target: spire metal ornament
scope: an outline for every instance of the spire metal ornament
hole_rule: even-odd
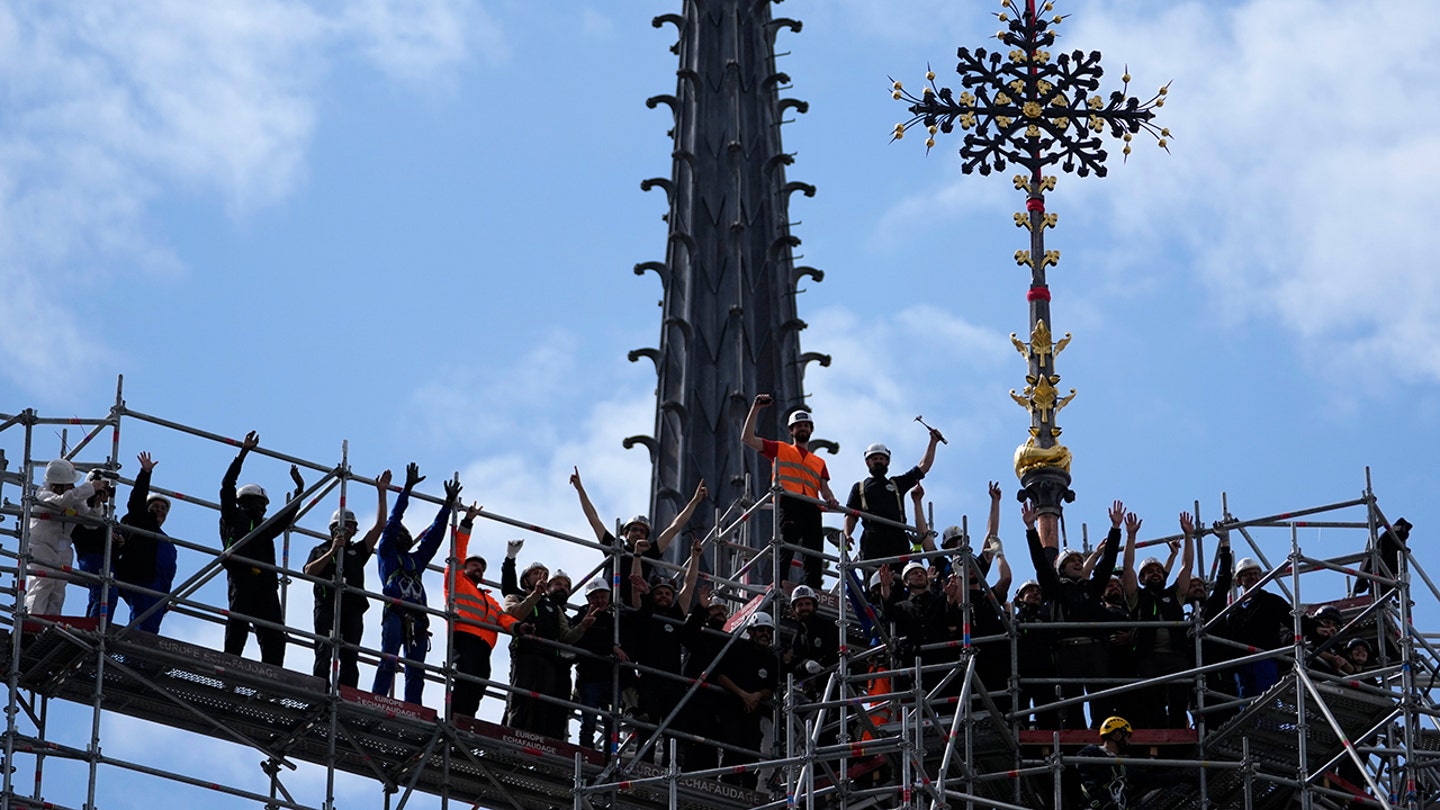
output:
[[[1043,172],[1054,165],[1071,174],[1105,176],[1108,153],[1104,147],[1107,136],[1123,142],[1122,155],[1128,157],[1135,134],[1147,134],[1168,151],[1169,130],[1152,124],[1156,109],[1164,106],[1168,83],[1145,102],[1130,95],[1128,68],[1119,90],[1100,94],[1101,53],[1076,51],[1051,56],[1061,18],[1047,1],[1037,10],[1036,0],[1004,0],[996,18],[1007,26],[995,35],[1009,49],[1007,54],[958,48],[961,93],[937,85],[935,73],[928,69],[919,96],[909,91],[898,80],[892,83],[892,98],[906,102],[912,118],[895,126],[892,139],[899,140],[915,126],[925,127],[927,151],[935,146],[935,135],[952,133],[957,124],[965,134],[960,150],[964,173],[1002,171],[1012,164],[1027,171],[1014,177],[1014,187],[1026,194],[1026,211],[1014,213],[1014,224],[1029,231],[1030,247],[1014,253],[1016,264],[1030,268],[1028,343],[1012,333],[1012,341],[1027,362],[1026,388],[1009,395],[1031,414],[1030,437],[1015,451],[1015,471],[1023,487],[1017,498],[1032,501],[1040,514],[1057,514],[1075,497],[1070,488],[1071,453],[1057,440],[1061,432],[1055,417],[1077,394],[1059,395],[1055,361],[1072,336],[1053,343],[1047,268],[1059,264],[1060,251],[1045,249],[1044,231],[1057,225],[1058,215],[1046,211],[1044,193],[1055,188],[1056,178]]]

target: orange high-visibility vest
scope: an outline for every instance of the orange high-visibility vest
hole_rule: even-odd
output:
[[[784,490],[819,499],[819,488],[825,468],[824,461],[815,454],[801,451],[792,444],[776,443],[776,451],[773,466],[773,481],[778,483]]]
[[[459,620],[454,623],[455,632],[465,632],[477,636],[493,649],[498,637],[495,625],[509,630],[518,623],[516,619],[504,612],[488,592],[479,588],[460,571],[447,568],[445,578],[445,592],[447,600],[453,592],[454,608]],[[462,528],[457,532],[455,554],[463,570],[463,561],[467,555],[470,532]],[[480,623],[488,626],[479,626],[470,622]]]

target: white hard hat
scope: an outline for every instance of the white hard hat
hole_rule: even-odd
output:
[[[773,618],[767,613],[760,612],[753,614],[747,624],[747,629],[752,630],[759,627],[764,627],[773,629],[775,626]]]
[[[892,456],[889,450],[883,443],[872,443],[865,449],[864,458],[868,459],[871,455],[883,455],[888,459]]]
[[[596,577],[587,582],[584,589],[586,597],[593,593],[602,591],[608,594],[611,590],[609,583],[602,577]]]
[[[337,510],[332,514],[329,525],[332,527],[342,523],[358,523],[355,513],[351,510],[342,508]]]
[[[944,529],[942,536],[942,545],[948,545],[951,541],[962,537],[963,531],[959,525],[951,525]]]
[[[623,524],[622,529],[622,533],[626,531],[632,526],[637,524],[643,526],[648,533],[651,529],[651,524],[649,518],[644,515],[635,515]]]
[[[50,461],[45,468],[44,480],[45,484],[71,484],[75,483],[76,473],[75,468],[71,462],[63,458]]]
[[[811,587],[802,584],[795,587],[790,596],[790,600],[792,604],[801,599],[810,599],[818,602],[815,592]]]
[[[1038,582],[1034,580],[1029,580],[1022,582],[1016,591],[1016,595],[1019,596],[1023,594],[1027,589],[1032,588],[1040,589],[1040,586]]]
[[[549,579],[551,583],[558,579],[563,579],[568,583],[573,583],[569,575],[561,569],[557,568]]]
[[[813,424],[813,420],[810,413],[803,410],[798,410],[789,415],[787,426],[793,426],[799,423],[809,423]]]
[[[156,501],[161,501],[166,504],[167,508],[172,506],[171,499],[162,494],[156,493],[151,493],[146,500],[147,507],[149,503]]]
[[[1149,557],[1142,561],[1137,571],[1142,573],[1147,568],[1153,565],[1164,569],[1164,563],[1156,557]]]
[[[243,486],[239,488],[236,494],[237,498],[245,497],[249,496],[258,497],[268,502],[268,497],[263,487],[257,484],[251,483]]]
[[[1246,570],[1253,569],[1257,571],[1263,570],[1261,566],[1255,559],[1247,557],[1240,560],[1236,566],[1234,573],[1237,575]]]
[[[549,569],[546,565],[537,561],[529,564],[520,574],[520,581],[523,583],[530,573],[537,569],[545,570],[548,574]]]
[[[1068,559],[1072,557],[1080,557],[1083,559],[1083,554],[1079,551],[1072,549],[1065,549],[1060,552],[1055,561],[1055,569],[1057,573],[1061,571]]]
[[[923,572],[927,570],[924,563],[917,561],[911,561],[905,565],[902,571],[901,578],[902,581],[906,579],[912,570],[919,570]]]

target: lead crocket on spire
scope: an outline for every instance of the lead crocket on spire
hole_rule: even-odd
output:
[[[637,264],[635,273],[656,272],[663,288],[663,312],[659,348],[631,351],[631,360],[652,359],[658,376],[655,434],[627,438],[625,446],[646,445],[652,457],[651,515],[657,528],[667,525],[684,506],[700,479],[706,480],[711,500],[696,513],[708,526],[710,509],[760,497],[769,487],[768,464],[742,446],[739,433],[753,395],[772,392],[777,406],[762,413],[761,436],[786,437],[785,420],[791,411],[806,407],[802,376],[809,361],[829,365],[828,356],[801,353],[797,296],[824,274],[794,262],[799,239],[791,233],[787,202],[793,191],[813,196],[813,186],[785,178],[793,158],[781,145],[781,125],[788,115],[807,112],[806,102],[782,96],[791,78],[776,68],[775,40],[779,31],[799,32],[800,21],[772,17],[769,2],[752,0],[685,0],[682,13],[655,17],[653,26],[674,25],[680,39],[672,49],[679,57],[675,94],[648,98],[650,108],[667,107],[673,115],[672,176],[642,181],[642,190],[663,190],[668,197],[666,260]],[[769,521],[757,521],[752,543],[769,542]]]

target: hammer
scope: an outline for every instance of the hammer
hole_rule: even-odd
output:
[[[931,431],[935,432],[941,442],[948,445],[948,442],[939,431],[925,423],[922,415],[917,415],[914,420]]]

